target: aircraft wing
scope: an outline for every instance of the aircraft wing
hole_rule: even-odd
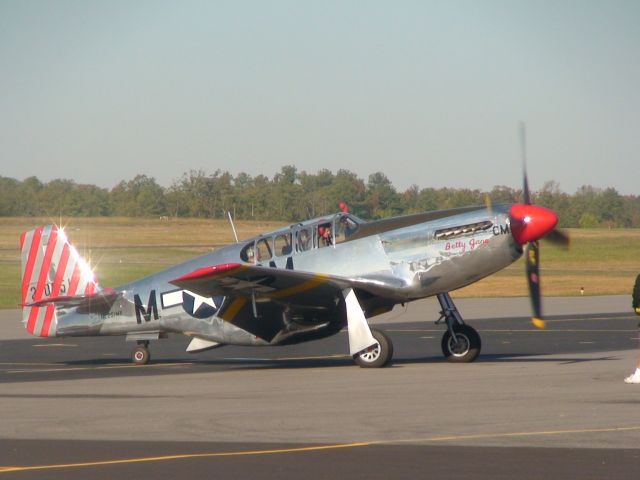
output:
[[[282,325],[278,316],[258,318],[255,312],[256,303],[268,301],[281,304],[294,310],[324,310],[329,313],[344,297],[349,334],[350,351],[353,356],[376,343],[367,324],[365,315],[353,291],[356,287],[371,291],[370,285],[365,282],[330,275],[237,263],[228,263],[199,269],[169,282],[175,285],[205,297],[224,296],[228,299],[219,313],[220,318],[270,342],[281,331]]]
[[[321,274],[236,263],[228,263],[199,269],[169,282],[179,287],[183,288],[205,297],[224,296],[230,297],[257,298],[263,300],[270,300],[286,304],[304,307],[334,307],[336,303],[335,299],[342,295],[342,290],[353,285],[346,279]]]

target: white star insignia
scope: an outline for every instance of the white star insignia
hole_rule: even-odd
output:
[[[194,298],[193,311],[195,313],[203,303],[204,304],[208,305],[217,310],[217,307],[212,297],[204,297],[187,290],[186,289],[186,293],[187,293]]]

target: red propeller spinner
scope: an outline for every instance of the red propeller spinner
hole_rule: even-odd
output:
[[[553,231],[558,222],[558,218],[555,212],[546,208],[529,204],[514,204],[509,211],[510,224],[513,237],[520,246],[540,239],[552,231]]]

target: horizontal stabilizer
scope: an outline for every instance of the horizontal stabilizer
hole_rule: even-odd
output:
[[[43,307],[52,304],[57,308],[77,308],[83,313],[101,313],[109,311],[115,301],[120,295],[120,293],[112,290],[104,290],[90,295],[62,296],[45,298],[41,300],[23,305],[23,307]]]

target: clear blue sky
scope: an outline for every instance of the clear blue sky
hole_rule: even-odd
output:
[[[167,187],[190,168],[272,175],[289,163],[307,171],[348,168],[366,180],[370,172],[383,171],[401,191],[414,183],[422,187],[463,187],[489,189],[494,185],[521,186],[517,125],[520,120],[527,122],[530,181],[535,190],[551,179],[570,194],[583,184],[615,188],[621,193],[640,194],[638,156],[640,149],[640,1],[635,0],[473,1],[144,1],[50,1],[0,0],[0,175],[23,179],[34,174],[44,181],[59,177],[109,187],[143,172]]]

